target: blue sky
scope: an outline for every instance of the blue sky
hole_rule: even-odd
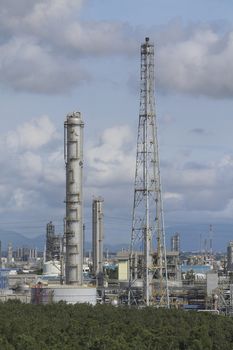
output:
[[[65,179],[63,155],[63,125],[66,114],[74,110],[81,111],[85,124],[85,218],[88,238],[91,232],[90,207],[93,196],[102,195],[105,200],[105,236],[108,243],[129,242],[139,103],[140,44],[148,34],[155,44],[156,92],[156,107],[159,133],[160,153],[166,226],[185,224],[205,224],[233,223],[233,143],[232,139],[233,121],[233,1],[135,0],[20,0],[0,0],[0,82],[1,142],[0,161],[1,165],[0,182],[0,223],[2,228],[15,230],[32,237],[43,232],[47,221],[53,220],[57,226],[57,230],[61,232],[64,213]]]
[[[139,0],[116,1],[114,0],[91,0],[84,11],[84,18],[95,20],[117,20],[129,22],[133,24],[146,26],[147,25],[156,25],[165,24],[175,17],[181,17],[186,22],[195,20],[199,21],[216,20],[227,20],[231,21],[232,19],[231,10],[232,4],[230,0],[205,0],[204,2],[201,0],[194,1],[190,0],[177,0],[179,1],[171,0],[145,0],[143,3]]]

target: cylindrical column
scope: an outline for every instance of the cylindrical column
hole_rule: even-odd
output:
[[[92,248],[93,254],[93,271],[97,276],[99,273],[103,273],[103,199],[100,197],[93,199],[92,210],[92,238],[93,250]]]
[[[81,118],[80,112],[75,112],[68,115],[64,125],[65,127],[65,146],[64,148],[65,152],[66,174],[66,210],[65,227],[66,255],[65,268],[66,284],[81,285],[83,281],[83,212],[82,208],[83,204],[82,185],[83,159],[83,130],[84,124]]]

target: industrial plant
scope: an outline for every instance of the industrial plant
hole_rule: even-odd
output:
[[[182,252],[182,233],[174,232],[170,239],[170,249],[166,245],[166,241],[160,170],[160,163],[154,91],[155,82],[154,61],[154,45],[147,36],[141,46],[140,93],[140,104],[136,153],[135,179],[132,188],[134,194],[132,206],[132,225],[128,243],[129,248],[114,252],[104,250],[104,209],[108,206],[103,197],[92,195],[92,251],[85,252],[85,234],[83,180],[83,165],[85,161],[85,155],[83,151],[83,141],[84,123],[80,112],[74,112],[67,115],[64,124],[64,156],[66,181],[65,192],[64,231],[57,234],[55,226],[51,220],[45,227],[45,235],[46,243],[43,252],[39,252],[35,247],[13,247],[13,243],[9,242],[5,257],[0,244],[0,301],[18,299],[25,303],[44,304],[62,301],[73,304],[78,303],[108,303],[116,306],[135,307],[152,306],[166,308],[179,308],[233,315],[233,241],[229,242],[226,254],[213,253],[213,226],[209,226],[209,239],[205,241],[205,247],[197,252]]]

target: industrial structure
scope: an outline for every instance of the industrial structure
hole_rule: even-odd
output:
[[[233,241],[230,241],[227,247],[227,270],[229,271],[233,271]]]
[[[103,221],[103,202],[104,202],[103,198],[99,197],[93,199],[92,208],[92,250],[93,268],[93,272],[97,277],[97,278],[102,276],[99,275],[103,275]]]
[[[84,124],[81,118],[80,112],[74,112],[67,115],[64,125],[64,154],[66,170],[66,210],[64,230],[64,238],[63,242],[64,246],[62,250],[60,262],[55,261],[49,264],[44,264],[43,270],[43,275],[33,287],[31,291],[32,297],[32,303],[46,303],[64,301],[68,303],[81,303],[85,302],[95,305],[96,301],[96,290],[95,286],[85,283],[83,277],[83,247],[84,245],[83,204],[83,132]],[[61,272],[61,278],[57,279],[59,272]],[[65,270],[63,267],[65,264]]]
[[[46,252],[45,257],[46,255],[46,261],[56,260],[60,260],[61,254],[61,249],[62,239],[60,235],[56,235],[55,231],[55,227],[51,221],[46,225]]]
[[[140,108],[138,130],[131,241],[129,250],[123,248],[118,253],[112,252],[103,257],[104,219],[103,197],[93,198],[92,209],[92,253],[84,263],[83,182],[83,122],[79,111],[67,115],[64,125],[64,152],[66,171],[66,211],[64,223],[64,237],[56,235],[53,223],[49,222],[46,227],[46,249],[43,256],[34,248],[22,247],[13,252],[12,242],[8,244],[8,249],[1,254],[1,241],[0,244],[0,262],[5,266],[0,269],[0,301],[18,299],[24,302],[41,303],[49,303],[63,301],[73,304],[79,302],[95,305],[96,302],[139,306],[151,305],[220,313],[233,316],[233,240],[228,243],[227,254],[213,253],[213,227],[209,225],[209,241],[205,238],[205,250],[202,252],[202,236],[200,240],[200,252],[180,252],[180,235],[176,232],[171,238],[171,251],[166,251],[159,158],[154,92],[154,46],[147,37],[141,47],[141,75]],[[37,274],[43,268],[43,273]]]
[[[171,238],[171,251],[174,252],[180,252],[180,237],[179,233],[175,233]]]
[[[0,239],[0,269],[2,266],[2,243]]]
[[[13,247],[12,242],[10,242],[8,243],[7,254],[7,264],[10,266],[13,262]]]
[[[140,280],[142,283],[142,301],[148,306],[156,301],[164,304],[169,308],[169,303],[166,254],[165,237],[163,217],[163,207],[162,203],[159,158],[157,131],[155,110],[154,87],[154,46],[147,37],[141,47],[141,76],[140,107],[137,144],[136,169],[135,176],[132,228],[130,252],[130,271],[129,294],[129,303],[135,302],[134,291]],[[157,240],[157,249],[154,248],[155,240]]]
[[[209,235],[210,247],[209,252],[212,256],[213,252],[213,228],[212,224],[210,224],[209,229]]]
[[[16,251],[16,257],[17,261],[26,261],[30,262],[38,260],[37,259],[37,248],[22,247],[18,247]]]
[[[66,284],[73,285],[82,285],[83,281],[83,200],[82,189],[83,185],[82,181],[83,165],[83,132],[84,124],[81,118],[81,112],[74,112],[68,115],[64,124],[64,154],[66,169],[66,206],[65,229],[65,248],[66,252],[65,265],[65,278]]]

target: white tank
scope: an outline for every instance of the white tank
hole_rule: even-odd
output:
[[[60,275],[60,267],[61,269],[60,262],[58,261],[48,261],[43,264],[43,275],[51,275],[56,276]]]
[[[42,286],[36,285],[31,289],[32,299],[32,304],[48,304],[48,303],[64,301],[69,304],[84,303],[88,303],[94,305],[96,304],[96,288],[94,287],[73,286],[69,285],[52,285],[40,287]]]

